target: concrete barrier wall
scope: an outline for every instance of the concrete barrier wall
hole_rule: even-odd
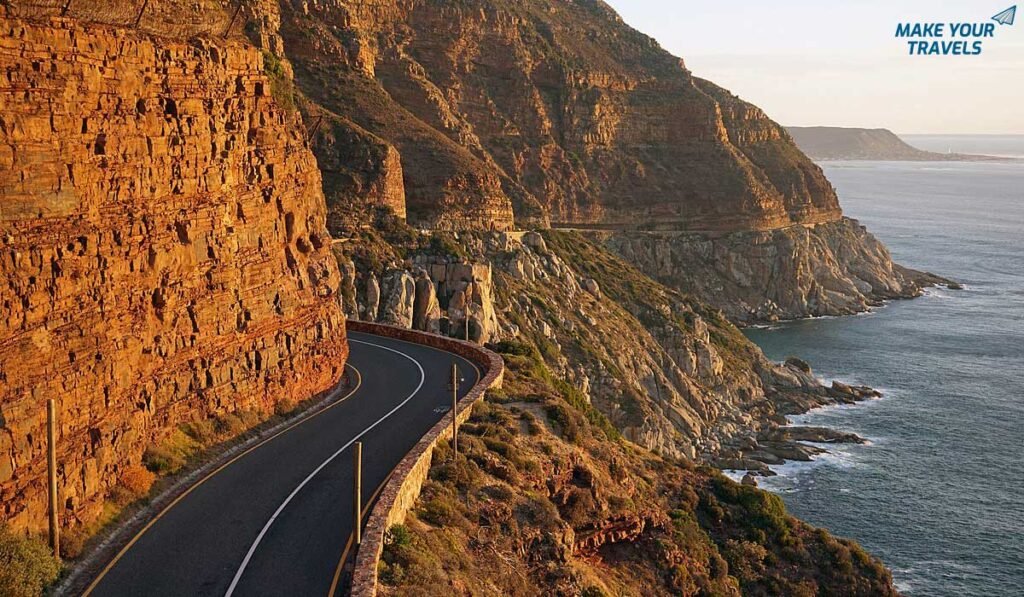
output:
[[[398,465],[382,491],[368,518],[357,553],[351,588],[351,597],[375,597],[377,590],[377,569],[383,550],[385,533],[391,526],[403,522],[419,496],[430,469],[433,450],[439,441],[452,438],[451,417],[445,417],[429,430]],[[504,371],[504,363],[498,355],[475,344],[441,336],[386,325],[354,321],[349,321],[346,328],[352,332],[362,332],[406,341],[436,348],[462,356],[481,368],[481,379],[459,402],[457,424],[461,425],[469,418],[472,406],[484,397],[486,390],[500,387]]]

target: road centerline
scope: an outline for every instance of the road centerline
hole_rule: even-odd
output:
[[[89,597],[111,569],[116,566],[146,532],[158,522],[179,503],[208,481],[238,461],[267,444],[324,413],[356,394],[362,384],[362,376],[359,370],[349,362],[344,365],[355,371],[358,381],[355,387],[338,400],[311,414],[289,424],[279,431],[272,433],[267,437],[258,440],[252,445],[220,465],[187,488],[162,509],[135,534],[102,569],[100,573],[91,581],[82,594],[82,597]]]
[[[426,374],[420,362],[413,357],[401,351],[378,344],[349,338],[349,342],[371,346],[395,353],[413,362],[420,371],[420,379],[419,383],[410,395],[390,411],[359,433],[325,460],[315,469],[293,490],[276,510],[261,530],[246,554],[224,596],[232,596],[248,565],[263,539],[275,521],[299,492],[320,472],[331,462],[357,441],[403,407],[416,396],[422,388],[426,379]]]

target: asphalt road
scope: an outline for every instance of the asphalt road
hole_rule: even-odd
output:
[[[252,450],[209,477],[167,509],[128,545],[85,593],[95,596],[170,596],[329,595],[353,529],[353,441],[363,441],[363,502],[370,499],[400,460],[439,419],[450,415],[451,393],[447,386],[452,361],[460,366],[460,399],[478,378],[477,368],[463,358],[439,350],[370,335],[350,333],[350,374],[354,369],[362,383],[346,398]]]

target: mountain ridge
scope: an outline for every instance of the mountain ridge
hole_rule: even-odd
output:
[[[997,161],[1007,159],[993,156],[953,153],[943,153],[921,150],[911,145],[890,130],[883,128],[865,129],[867,128],[822,126],[801,127],[789,126],[786,129],[799,147],[813,159],[820,160],[874,160],[907,161]]]

